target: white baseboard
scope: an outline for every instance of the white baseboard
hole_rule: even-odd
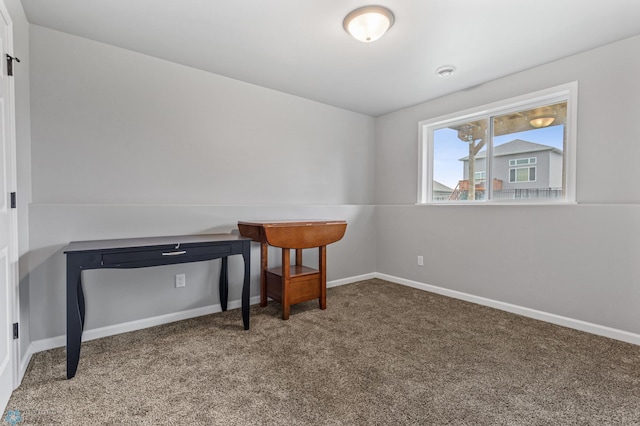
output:
[[[22,357],[20,360],[19,370],[18,385],[21,383],[23,378],[25,374],[30,361],[32,357],[35,352],[33,350],[33,344],[30,344],[26,352]]]
[[[637,345],[640,345],[640,335],[633,333],[600,325],[524,307],[494,300],[461,292],[397,277],[379,273],[374,273],[376,278],[418,289],[490,307],[531,318],[570,328],[618,340]]]
[[[370,274],[365,274],[351,277],[337,280],[329,281],[327,283],[327,288],[330,288],[357,282],[371,279],[376,278],[376,273],[368,273]]]

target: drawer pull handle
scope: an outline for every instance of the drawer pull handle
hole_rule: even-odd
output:
[[[165,252],[162,253],[162,256],[173,256],[186,254],[186,251],[182,250],[184,251]]]

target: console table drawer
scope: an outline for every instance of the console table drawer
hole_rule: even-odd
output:
[[[154,262],[162,260],[172,263],[172,261],[177,261],[181,258],[187,258],[225,255],[231,253],[231,244],[221,244],[223,245],[209,246],[181,247],[177,248],[171,247],[164,249],[140,250],[120,251],[112,253],[106,253],[102,254],[102,266],[116,265],[137,264],[147,262]]]

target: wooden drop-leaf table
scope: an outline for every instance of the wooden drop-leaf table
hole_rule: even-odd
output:
[[[291,305],[311,300],[318,299],[320,309],[326,309],[326,246],[339,240],[344,236],[348,224],[343,220],[306,220],[286,221],[266,221],[238,222],[238,227],[241,235],[261,244],[261,271],[260,284],[261,306],[266,306],[268,297],[281,303],[282,307],[282,319],[289,319]],[[311,248],[318,248],[319,257],[318,269],[302,266],[302,250]],[[268,268],[268,245],[282,248],[282,267]],[[291,265],[290,249],[295,249],[295,264]]]

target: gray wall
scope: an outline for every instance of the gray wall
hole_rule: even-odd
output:
[[[639,235],[640,193],[622,184],[633,181],[634,160],[640,153],[640,128],[634,125],[640,109],[632,93],[640,93],[640,57],[629,54],[640,49],[639,36],[425,103],[375,119],[36,26],[30,29],[33,202],[30,206],[29,298],[32,341],[64,334],[64,260],[60,250],[70,240],[206,232],[229,232],[238,220],[319,217],[348,219],[349,225],[345,239],[329,247],[329,281],[378,272],[640,334]],[[576,80],[579,80],[578,117],[578,205],[552,206],[416,206],[419,121]],[[86,273],[89,329],[217,303],[217,293],[207,283],[218,274],[217,262],[159,268],[154,270],[98,271]],[[173,290],[173,274],[187,272],[187,289]],[[253,250],[252,295],[257,295],[257,250]],[[239,280],[239,264],[231,262],[231,281]],[[416,267],[416,254],[425,256],[425,267]],[[473,246],[463,245],[473,225]],[[234,287],[231,298],[239,297]]]
[[[374,118],[365,116],[52,30],[31,25],[31,98],[33,201],[30,207],[30,281],[31,337],[32,341],[64,335],[64,257],[60,250],[71,240],[232,231],[238,220],[315,218],[346,219],[349,223],[345,238],[328,248],[328,279],[332,281],[374,272],[375,268],[375,245],[373,226]],[[217,289],[209,284],[219,271],[219,261],[172,266],[144,270],[92,271],[84,274],[88,308],[86,330],[219,303]],[[256,244],[252,253],[252,295],[257,294],[259,249]],[[187,289],[173,289],[174,274],[187,273]],[[230,281],[237,282],[242,276],[237,261],[230,260]],[[231,288],[230,300],[239,299],[239,286]]]
[[[373,148],[374,122],[372,118],[136,53],[36,26],[31,27],[31,68],[33,155],[33,203],[208,204],[369,204],[373,198]]]
[[[640,88],[640,37],[634,37],[390,114],[376,119],[376,190],[377,272],[399,277],[635,333],[640,333],[640,238],[640,190],[629,183],[637,181],[635,161],[640,155],[640,129],[637,125],[640,108],[637,98]],[[580,205],[548,206],[416,206],[418,154],[418,121],[578,80],[577,198]],[[416,255],[424,255],[425,267],[416,266]]]

